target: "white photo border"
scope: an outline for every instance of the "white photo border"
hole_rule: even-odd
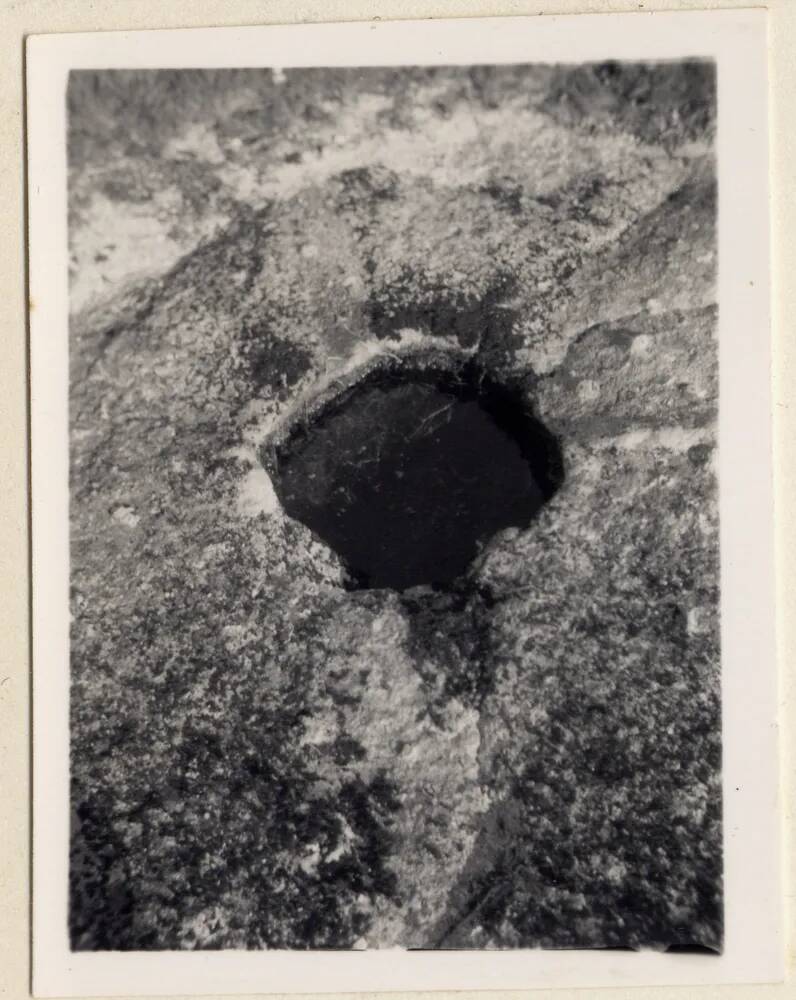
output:
[[[27,40],[32,496],[34,811],[33,860],[34,897],[33,928],[34,995],[76,996],[510,989],[772,982],[784,977],[780,859],[772,453],[767,96],[767,21],[764,9],[707,12],[645,13],[327,24],[39,35]],[[68,304],[66,86],[70,69],[195,68],[481,64],[679,59],[686,57],[715,58],[718,78],[719,276],[719,445],[725,903],[725,946],[723,955],[577,950],[308,952],[304,951],[70,952],[68,936],[69,732]]]

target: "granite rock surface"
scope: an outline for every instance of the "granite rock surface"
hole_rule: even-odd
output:
[[[81,72],[70,79],[72,723],[72,942],[75,949],[416,947],[433,948],[722,946],[717,459],[717,373],[713,78],[711,67],[695,64],[348,71]],[[315,405],[390,357],[423,359],[430,352],[455,364],[472,357],[517,392],[560,443],[565,481],[528,527],[504,529],[486,543],[462,578],[446,589],[352,589],[337,554],[281,507],[263,455]]]

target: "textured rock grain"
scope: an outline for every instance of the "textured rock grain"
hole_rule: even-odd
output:
[[[72,942],[84,948],[648,946],[721,945],[718,539],[715,467],[717,388],[712,71],[692,66],[287,72],[282,82],[267,71],[74,74],[70,83],[72,643]],[[523,392],[563,448],[566,482],[529,528],[498,533],[452,591],[350,591],[337,556],[281,509],[260,459],[270,434],[368,359],[430,348],[471,355]]]

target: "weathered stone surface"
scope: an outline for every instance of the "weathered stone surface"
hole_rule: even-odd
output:
[[[696,67],[320,71],[78,74],[70,81],[70,194],[74,308],[71,327],[73,943],[75,948],[652,946],[721,944],[718,543],[715,465],[717,383],[711,73]],[[489,542],[457,585],[444,591],[347,590],[340,558],[282,509],[262,462],[263,449],[326,394],[386,356],[428,352],[472,357],[523,393],[563,451],[565,482],[527,530],[506,529]]]

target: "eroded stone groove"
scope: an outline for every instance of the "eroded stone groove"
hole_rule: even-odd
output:
[[[474,362],[453,369],[400,365],[377,369],[326,405],[311,423],[297,427],[273,456],[274,486],[286,512],[312,529],[345,560],[356,587],[405,589],[422,584],[447,585],[463,574],[481,546],[498,531],[509,526],[526,527],[559,486],[562,478],[561,456],[556,441],[532,413],[520,394],[500,385]]]

